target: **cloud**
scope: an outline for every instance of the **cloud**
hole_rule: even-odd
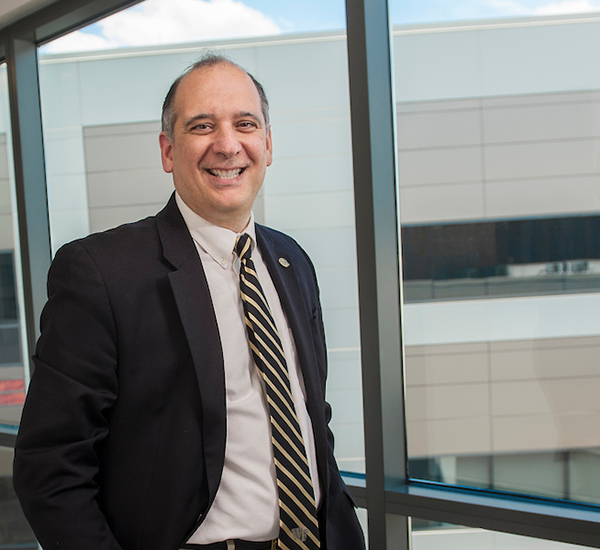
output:
[[[560,15],[578,13],[587,13],[596,11],[600,11],[600,5],[590,0],[567,0],[549,3],[536,7],[531,6],[531,0],[485,0],[486,6],[493,9],[497,14],[517,16],[524,15]]]
[[[536,8],[534,12],[537,15],[554,15],[591,12],[600,10],[600,6],[593,3],[588,0],[567,0],[562,2],[552,3]]]
[[[487,6],[493,9],[498,13],[502,13],[504,15],[530,15],[532,12],[532,10],[528,8],[521,3],[517,1],[511,0],[488,0],[486,3]]]
[[[218,39],[237,38],[277,34],[282,31],[277,24],[267,16],[237,0],[147,0],[140,5],[118,13],[99,22],[84,30],[77,31],[43,46],[42,53],[53,53],[77,51],[84,51],[132,46],[156,45]]]

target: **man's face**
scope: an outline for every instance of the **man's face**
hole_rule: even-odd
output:
[[[217,225],[239,232],[245,228],[249,220],[253,202],[263,182],[266,169],[272,162],[272,148],[270,130],[265,127],[259,95],[250,77],[237,67],[225,63],[196,70],[187,75],[179,85],[174,99],[175,121],[172,140],[163,132],[159,135],[163,169],[168,173],[172,173],[176,190],[187,205],[200,216]]]

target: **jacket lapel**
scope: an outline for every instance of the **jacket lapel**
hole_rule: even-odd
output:
[[[318,375],[316,352],[313,343],[311,327],[313,315],[306,297],[303,293],[294,264],[293,260],[287,251],[278,247],[269,237],[261,226],[256,224],[257,242],[280,299],[289,325],[293,335],[306,390],[307,408],[312,423],[315,440],[320,482],[325,496],[328,482],[326,422],[324,408],[323,382]],[[287,261],[285,266],[280,263],[280,257]]]
[[[157,226],[163,246],[164,258],[176,269],[169,274],[169,279],[192,356],[200,390],[203,424],[204,455],[209,495],[209,508],[213,501],[221,478],[225,454],[226,424],[225,378],[222,352],[215,314],[202,264],[190,234],[172,196],[166,207],[157,215]]]

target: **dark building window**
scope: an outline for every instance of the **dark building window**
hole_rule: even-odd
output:
[[[519,220],[473,223],[442,224],[429,226],[408,226],[402,228],[404,295],[406,302],[493,296],[510,296],[593,291],[600,290],[600,216]]]
[[[20,365],[22,362],[18,318],[18,313],[16,293],[14,263],[14,256],[11,250],[8,252],[0,252],[0,366]]]

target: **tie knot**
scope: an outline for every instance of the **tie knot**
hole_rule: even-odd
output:
[[[235,250],[241,261],[250,259],[251,255],[251,238],[248,234],[244,233],[238,237],[236,243]]]

